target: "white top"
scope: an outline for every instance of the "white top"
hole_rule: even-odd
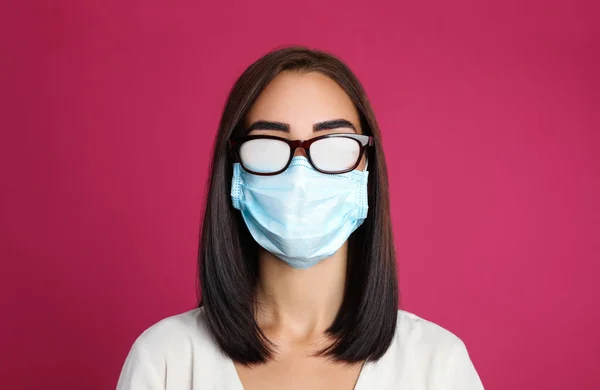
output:
[[[213,389],[244,390],[232,360],[223,354],[207,329],[202,307],[161,320],[141,334],[134,343],[124,364],[117,386],[117,390],[202,390]],[[471,361],[464,343],[452,333],[435,324],[403,310],[399,310],[396,332],[392,343],[384,356],[377,361],[364,363],[354,390],[394,389],[427,390],[484,390],[481,381]]]

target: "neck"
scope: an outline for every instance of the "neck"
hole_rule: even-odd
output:
[[[344,294],[346,273],[347,255],[347,243],[332,256],[307,269],[300,270],[291,267],[267,251],[262,250],[259,259],[259,276],[256,294],[257,308],[257,320],[263,331],[269,338],[295,342],[305,342],[320,338],[328,327],[332,324],[341,306]]]

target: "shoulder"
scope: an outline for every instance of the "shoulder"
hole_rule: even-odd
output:
[[[207,327],[202,307],[165,318],[157,322],[145,330],[137,337],[130,350],[120,376],[118,389],[128,389],[137,388],[134,384],[145,383],[150,380],[154,383],[166,383],[171,385],[167,388],[179,388],[197,372],[204,375],[205,382],[214,379],[214,369],[221,370],[226,362],[225,358]]]
[[[412,313],[399,309],[396,331],[393,341],[385,355],[381,359],[379,365],[386,368],[384,372],[389,372],[390,380],[398,381],[405,380],[408,386],[415,386],[419,387],[422,382],[431,384],[430,388],[459,389],[482,389],[481,383],[469,356],[465,344],[457,335],[437,324]]]
[[[437,361],[446,359],[453,354],[455,349],[464,347],[462,340],[452,332],[433,322],[425,319],[417,315],[403,310],[399,310],[398,315],[395,335],[387,354],[396,359],[410,358],[414,364],[428,365]]]
[[[210,331],[207,326],[203,308],[197,308],[183,313],[167,317],[154,324],[141,333],[135,341],[134,346],[143,349],[151,356],[164,357],[165,360],[179,359],[184,356],[190,356],[196,352],[202,351],[201,356],[211,359],[216,355],[220,355],[220,350]]]
[[[437,324],[408,311],[400,310],[398,312],[396,335],[394,342],[396,344],[401,344],[403,348],[417,347],[421,350],[427,351],[431,353],[440,352],[454,348],[456,344],[462,344],[461,340],[457,335]]]
[[[141,333],[136,340],[136,343],[148,347],[159,344],[171,345],[174,342],[182,342],[191,338],[195,341],[204,342],[210,342],[210,333],[205,323],[203,308],[197,308],[179,314],[167,317],[157,322],[150,326]]]

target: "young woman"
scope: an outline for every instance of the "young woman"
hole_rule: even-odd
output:
[[[117,386],[118,390],[167,389],[172,390],[241,389],[431,389],[479,390],[483,387],[462,341],[446,330],[411,313],[399,310],[395,252],[390,220],[387,174],[378,125],[362,86],[345,64],[326,53],[297,46],[271,52],[251,65],[236,82],[226,103],[215,144],[210,184],[199,251],[201,301],[197,309],[162,320],[144,332],[133,345],[125,363]]]

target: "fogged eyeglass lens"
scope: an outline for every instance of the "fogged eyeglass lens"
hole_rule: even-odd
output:
[[[360,153],[360,143],[351,138],[341,137],[333,137],[319,140],[313,143],[310,148],[310,156],[315,166],[324,171],[333,172],[346,170],[352,168],[357,163]]]
[[[290,149],[288,144],[282,141],[273,139],[255,139],[245,141],[241,146],[239,150],[240,158],[244,167],[251,171],[259,173],[269,173],[276,172],[284,168],[289,159],[290,153]]]

